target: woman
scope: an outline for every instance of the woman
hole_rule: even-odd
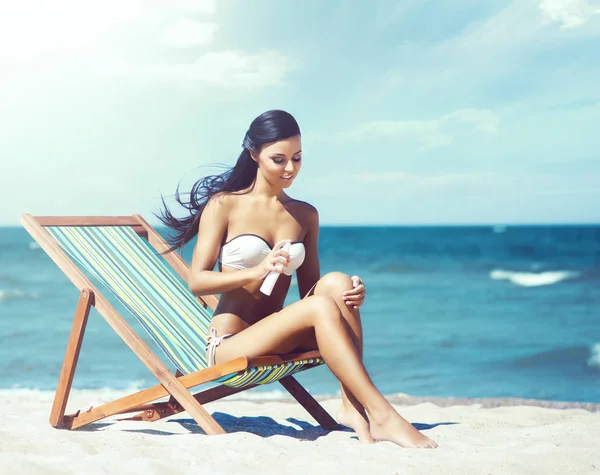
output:
[[[342,403],[336,417],[340,423],[354,429],[362,442],[388,440],[404,447],[435,448],[437,444],[422,434],[398,414],[373,384],[362,362],[363,342],[359,308],[365,299],[365,289],[360,279],[340,273],[330,273],[321,278],[317,251],[319,227],[318,211],[307,203],[293,199],[286,192],[298,175],[302,161],[300,129],[294,118],[288,112],[273,110],[262,114],[253,121],[243,141],[243,150],[235,166],[225,174],[200,179],[193,188],[187,203],[176,193],[176,200],[191,212],[185,219],[176,219],[165,206],[160,220],[177,232],[170,242],[175,250],[199,234],[190,269],[189,287],[196,296],[222,294],[212,320],[207,350],[208,364],[222,363],[240,356],[251,357],[318,349],[325,362],[341,383]],[[295,269],[301,300],[282,308]],[[261,293],[260,287],[266,275],[275,270],[280,276],[270,296]],[[288,253],[283,249],[285,242],[292,244]],[[220,271],[213,271],[218,260]]]

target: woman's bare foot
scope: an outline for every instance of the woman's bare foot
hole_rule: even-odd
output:
[[[374,418],[371,418],[370,429],[370,433],[373,438],[378,441],[390,441],[406,448],[437,448],[438,444],[424,435],[402,417],[391,407],[388,413],[385,417],[377,418],[379,423],[375,422]]]
[[[362,414],[355,408],[351,405],[342,403],[337,413],[337,419],[340,424],[349,427],[355,431],[360,442],[365,443],[374,443],[376,442],[371,435],[369,424],[366,413]]]

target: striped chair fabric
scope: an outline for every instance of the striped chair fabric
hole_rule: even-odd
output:
[[[154,249],[130,227],[120,226],[77,227],[73,226],[50,226],[45,229],[68,255],[113,293],[124,306],[140,323],[169,359],[185,375],[207,367],[205,346],[211,314],[199,303],[186,284]],[[285,363],[252,367],[223,377],[217,381],[229,387],[242,387],[273,382],[290,375],[324,363],[321,357]]]

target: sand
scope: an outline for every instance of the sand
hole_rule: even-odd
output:
[[[407,450],[388,443],[366,445],[359,443],[351,431],[327,432],[321,429],[302,407],[291,400],[261,401],[239,399],[218,401],[205,406],[229,433],[221,436],[208,436],[184,413],[155,423],[133,422],[100,422],[78,431],[55,430],[47,423],[53,393],[16,389],[0,391],[0,471],[1,475],[20,474],[217,474],[257,473],[268,474],[514,474],[600,474],[600,405],[502,399],[471,400],[420,398],[398,395],[389,397],[402,415],[440,444],[437,450]],[[73,391],[68,409],[85,408],[105,402],[119,395],[112,391]],[[334,415],[340,400],[328,399],[320,401]]]

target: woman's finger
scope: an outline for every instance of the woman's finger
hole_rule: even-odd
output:
[[[287,258],[283,256],[277,256],[279,257],[275,257],[274,262],[276,263],[280,263],[284,265],[285,266],[287,266],[288,262],[288,258]]]
[[[343,300],[347,302],[351,302],[353,303],[364,300],[364,295],[362,294],[358,294],[360,295],[350,295],[343,297]]]
[[[279,250],[273,253],[274,256],[282,256],[286,258],[287,259],[289,259],[290,256],[289,253],[283,250]]]
[[[277,242],[273,248],[273,252],[274,251],[281,249],[286,243],[291,243],[291,241],[290,239],[287,239]]]
[[[360,285],[350,290],[344,292],[343,295],[343,296],[350,295],[355,295],[366,292],[365,291],[364,287],[361,283]]]

